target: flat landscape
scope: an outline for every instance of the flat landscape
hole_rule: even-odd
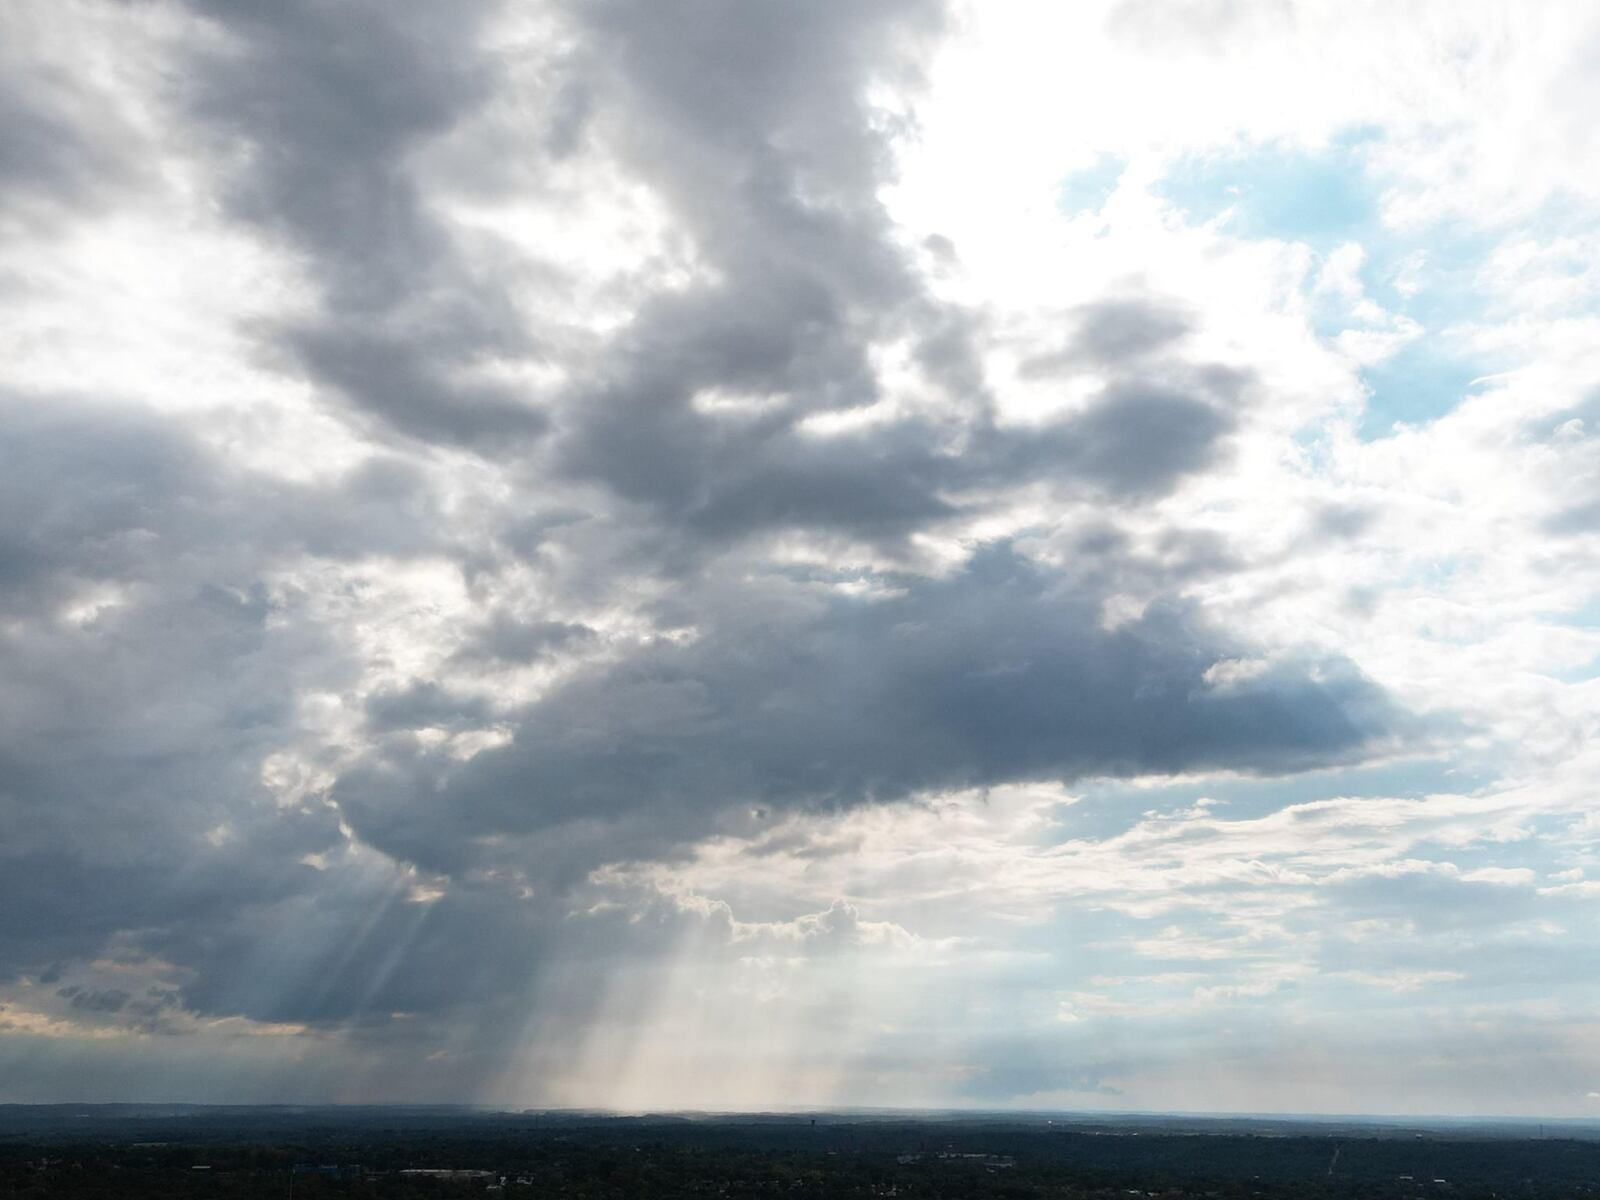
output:
[[[1454,1122],[1112,1115],[847,1113],[613,1116],[572,1112],[497,1113],[461,1107],[0,1106],[0,1197],[349,1197],[504,1195],[527,1197],[1131,1197],[1573,1197],[1600,1193],[1600,1123]]]

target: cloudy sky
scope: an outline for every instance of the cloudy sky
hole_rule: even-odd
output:
[[[476,0],[397,5],[376,0],[20,0],[0,20],[0,1099],[415,1100],[613,1108],[892,1105],[1600,1116],[1600,125],[1600,10],[1590,3],[896,0]]]

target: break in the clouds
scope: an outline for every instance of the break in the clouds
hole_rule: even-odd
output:
[[[0,1099],[401,1099],[665,1107],[873,1104],[1589,1114],[1600,1081],[1595,770],[1600,504],[1600,147],[1591,121],[1600,24],[1585,5],[971,5],[915,0],[387,4],[23,0],[0,22]]]

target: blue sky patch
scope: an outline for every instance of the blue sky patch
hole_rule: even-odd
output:
[[[1057,195],[1058,211],[1070,216],[1099,210],[1115,189],[1126,166],[1126,159],[1109,155],[1101,155],[1092,165],[1068,174],[1060,183]]]
[[[1351,134],[1318,153],[1274,144],[1251,148],[1231,155],[1180,160],[1157,187],[1157,194],[1188,214],[1191,220],[1205,223],[1227,214],[1226,228],[1239,236],[1303,241],[1323,250],[1348,240],[1363,240],[1377,222],[1379,193],[1366,171],[1364,147],[1371,139],[1370,134]]]
[[[1483,362],[1450,352],[1438,335],[1425,335],[1385,361],[1361,371],[1369,394],[1357,435],[1366,441],[1391,435],[1397,422],[1414,425],[1432,421],[1451,412],[1473,391],[1473,382],[1487,372]]]
[[[1350,242],[1359,245],[1366,256],[1359,276],[1366,295],[1391,313],[1419,323],[1424,333],[1388,359],[1360,371],[1369,396],[1357,434],[1366,441],[1392,435],[1396,423],[1423,424],[1447,414],[1471,393],[1474,381],[1505,366],[1461,351],[1444,332],[1450,326],[1477,318],[1493,299],[1482,294],[1476,271],[1492,241],[1485,233],[1453,223],[1400,231],[1385,227],[1380,219],[1382,185],[1369,168],[1366,148],[1381,135],[1362,126],[1315,151],[1278,143],[1242,148],[1233,153],[1184,159],[1156,187],[1157,194],[1198,223],[1222,219],[1223,228],[1235,236],[1301,242],[1323,256]],[[1314,314],[1313,327],[1319,335],[1330,339],[1347,329],[1366,328],[1335,301]]]

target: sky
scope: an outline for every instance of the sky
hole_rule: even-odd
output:
[[[0,1100],[412,1101],[651,1110],[868,1106],[1600,1117],[1600,123],[1600,7],[1573,2],[757,0],[281,0],[22,0],[0,7]]]

